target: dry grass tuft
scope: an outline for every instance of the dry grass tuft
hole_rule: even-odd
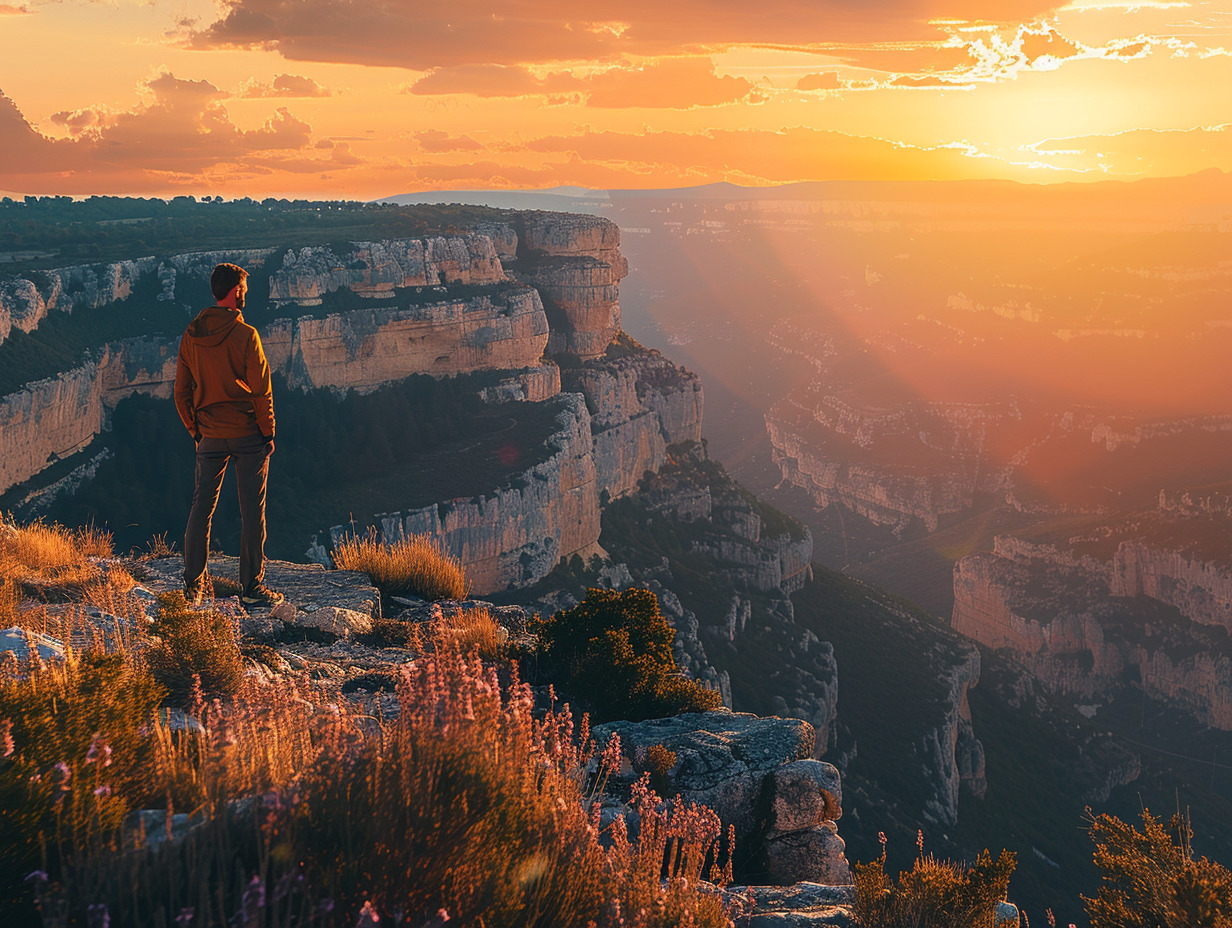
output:
[[[335,549],[333,555],[335,566],[339,569],[365,572],[384,597],[409,594],[428,600],[462,600],[468,596],[470,585],[465,576],[459,559],[445,553],[427,536],[408,536],[389,546],[383,543],[373,533],[363,538],[354,538],[341,542]]]
[[[88,559],[111,557],[113,553],[111,533],[91,527],[76,530],[37,522],[22,527],[0,521],[0,579],[12,582],[25,593],[44,599],[62,598],[80,593],[86,586],[101,582],[105,577],[105,571]]]
[[[467,655],[474,649],[482,657],[489,660],[497,660],[504,656],[508,634],[486,609],[462,610],[433,624],[432,637],[437,647],[450,649]]]

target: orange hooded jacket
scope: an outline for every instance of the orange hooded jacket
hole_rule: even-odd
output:
[[[237,438],[259,433],[268,439],[273,438],[275,428],[270,371],[257,330],[246,323],[238,310],[221,306],[205,308],[190,324],[180,342],[174,391],[177,410],[185,426],[194,437]]]

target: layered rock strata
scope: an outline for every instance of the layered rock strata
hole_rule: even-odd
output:
[[[1138,682],[1146,693],[1182,709],[1207,726],[1232,731],[1232,660],[1218,594],[1200,585],[1208,581],[1218,590],[1219,570],[1192,567],[1188,584],[1180,584],[1176,575],[1186,576],[1184,557],[1151,555],[1150,549],[1133,542],[1122,542],[1112,565],[1089,557],[1078,558],[1047,545],[1031,545],[1012,538],[998,538],[994,552],[965,557],[955,565],[953,628],[993,648],[1008,648],[1049,690],[1075,694],[1091,700],[1113,693],[1129,679]],[[1148,577],[1142,567],[1156,563],[1164,572]],[[1193,609],[1184,613],[1177,604]]]
[[[560,213],[535,212],[518,214],[512,226],[517,238],[517,261],[507,268],[514,277],[536,288],[542,295],[551,328],[550,353],[570,353],[582,359],[600,358],[621,328],[618,282],[628,274],[627,260],[619,252],[620,238],[619,227],[606,220]]]
[[[507,279],[491,238],[486,235],[469,234],[464,236],[390,240],[374,242],[354,242],[349,253],[340,255],[328,246],[312,246],[287,252],[280,268],[271,274],[269,288],[270,305],[278,307],[289,303],[304,306],[321,305],[323,295],[345,289],[364,298],[393,296],[397,288],[463,284],[473,285],[494,284]]]
[[[631,493],[648,471],[657,472],[667,460],[667,448],[673,444],[701,441],[703,394],[700,378],[654,351],[640,350],[618,356],[593,360],[561,372],[563,388],[583,394],[592,413],[595,458],[601,491],[614,498]]]

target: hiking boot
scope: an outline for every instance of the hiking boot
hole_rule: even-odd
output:
[[[201,605],[205,598],[205,585],[204,580],[200,580],[193,584],[186,584],[184,590],[184,595],[186,603],[189,607],[196,607]]]
[[[242,594],[241,599],[242,603],[246,605],[266,606],[271,607],[284,601],[283,594],[269,589],[262,582],[257,582]]]

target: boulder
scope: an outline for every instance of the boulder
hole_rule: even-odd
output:
[[[0,631],[0,659],[3,659],[5,652],[14,654],[18,661],[24,663],[30,659],[32,647],[41,660],[63,660],[65,656],[65,645],[57,639],[20,627],[14,626]]]
[[[355,634],[364,634],[372,631],[373,623],[371,615],[338,606],[326,606],[311,610],[306,610],[297,614],[296,623],[301,626],[320,629],[342,638],[347,638]]]

